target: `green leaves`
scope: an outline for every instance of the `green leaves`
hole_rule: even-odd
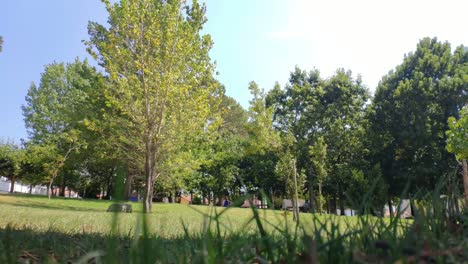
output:
[[[446,147],[449,152],[456,154],[457,159],[462,160],[468,160],[468,108],[466,105],[460,113],[460,117],[458,120],[451,116],[448,120],[449,129],[446,133],[447,137],[447,145]]]
[[[10,178],[15,177],[19,177],[21,174],[21,164],[24,159],[25,151],[16,145],[12,143],[4,143],[0,142],[0,175]]]
[[[397,195],[407,181],[411,180],[419,188],[433,188],[440,176],[451,173],[454,164],[453,160],[445,149],[446,136],[444,132],[448,130],[447,119],[451,116],[458,116],[458,111],[465,105],[468,100],[467,94],[468,54],[461,46],[452,54],[449,43],[441,43],[435,38],[425,38],[418,43],[416,51],[406,56],[401,65],[384,77],[377,88],[372,107],[374,111],[370,117],[371,127],[374,143],[375,163],[380,163],[386,180],[391,187],[391,193]]]
[[[95,57],[108,74],[109,83],[105,90],[106,104],[115,111],[106,117],[119,125],[120,140],[119,148],[128,154],[132,166],[139,170],[144,170],[147,181],[147,209],[150,210],[153,184],[157,176],[168,172],[166,165],[171,158],[184,151],[183,145],[200,135],[216,122],[209,122],[210,117],[216,119],[210,112],[210,107],[215,110],[217,103],[213,98],[217,90],[217,82],[212,79],[214,66],[209,57],[209,51],[212,45],[211,38],[199,34],[205,21],[205,6],[194,0],[190,6],[183,1],[162,1],[141,0],[137,1],[123,1],[114,4],[104,1],[109,15],[109,28],[92,22],[88,25],[90,40],[86,42],[90,54]]]

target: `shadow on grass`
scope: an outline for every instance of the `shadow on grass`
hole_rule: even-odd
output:
[[[103,212],[107,211],[105,209],[89,208],[78,207],[70,206],[58,205],[56,206],[44,204],[34,203],[27,203],[29,204],[24,203],[4,202],[2,200],[2,204],[6,204],[15,206],[20,207],[30,208],[41,209],[47,209],[63,211],[65,210],[72,211],[94,212]]]
[[[62,203],[58,204],[50,203],[47,197],[43,196],[24,194],[0,194],[0,203],[5,204],[16,206],[30,208],[44,209],[61,210],[83,211],[94,212],[101,212],[106,211],[109,201],[97,200],[77,200],[72,198],[58,197],[52,197],[51,201],[70,202],[85,202],[102,203],[102,208],[97,208],[81,206],[66,205]],[[17,200],[14,198],[28,198],[32,200]]]
[[[41,232],[30,229],[16,229],[8,227],[0,230],[0,263],[82,263],[123,263],[153,263],[157,262],[168,263],[202,263],[209,255],[211,259],[226,260],[246,259],[252,261],[255,257],[255,251],[256,241],[255,236],[238,235],[230,238],[230,242],[220,255],[217,250],[219,246],[226,247],[225,238],[200,234],[191,236],[187,235],[171,239],[163,238],[156,236],[142,236],[135,237],[131,235],[119,236],[104,235],[96,233],[69,234],[52,230]]]

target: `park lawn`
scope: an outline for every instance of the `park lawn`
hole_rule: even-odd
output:
[[[292,213],[265,209],[254,211],[248,208],[229,208],[174,204],[154,204],[152,213],[146,216],[147,225],[143,225],[142,207],[140,203],[132,203],[134,212],[130,214],[122,213],[117,214],[105,212],[112,201],[96,200],[81,200],[55,197],[50,200],[43,196],[15,195],[0,195],[0,263],[12,263],[24,261],[17,258],[25,258],[32,263],[63,263],[74,262],[81,258],[92,258],[92,254],[99,254],[102,258],[113,256],[119,258],[121,263],[129,263],[154,262],[147,259],[171,263],[202,262],[209,260],[216,262],[226,259],[237,260],[241,259],[251,261],[256,255],[255,251],[260,250],[270,257],[293,259],[298,257],[297,252],[308,249],[307,243],[302,242],[304,238],[313,236],[323,245],[333,251],[343,251],[345,245],[360,236],[352,230],[368,226],[368,222],[362,223],[363,218],[305,214],[300,215],[300,225],[296,226],[292,220]],[[324,258],[340,262],[349,257],[353,251],[349,250],[344,256],[324,255]],[[327,243],[328,239],[339,239],[339,243]],[[115,263],[117,259],[108,259],[105,263]],[[318,223],[320,229],[319,234],[313,223]],[[143,232],[143,226],[147,227],[147,232]],[[264,228],[266,233],[262,233],[260,226]]]
[[[70,234],[83,233],[93,233],[108,234],[111,230],[111,224],[114,214],[105,212],[112,201],[100,200],[83,200],[54,197],[50,200],[42,196],[18,195],[6,195],[0,195],[0,228],[4,228],[8,225],[15,228],[42,231],[52,230]],[[221,213],[220,220],[222,230],[237,232],[242,231],[256,231],[256,224],[252,221],[253,211],[249,208],[229,208],[194,205],[170,204],[154,203],[153,212],[148,218],[149,231],[153,234],[166,238],[174,238],[185,234],[184,226],[191,233],[200,233],[209,220],[208,216],[215,217],[215,213]],[[292,213],[275,210],[259,210],[259,216],[263,220],[267,230],[274,231],[275,227],[283,229],[286,225],[293,226]],[[142,213],[142,203],[131,203],[134,212],[130,214],[118,213],[119,233],[124,234],[133,234],[141,221]],[[312,219],[309,214],[301,214],[301,221],[306,230],[311,231]],[[348,222],[353,222],[352,217],[341,217]]]

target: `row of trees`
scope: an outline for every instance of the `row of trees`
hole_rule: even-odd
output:
[[[93,195],[104,190],[110,195],[116,183],[116,170],[127,170],[125,194],[137,189],[144,194],[145,211],[150,213],[153,196],[184,191],[218,201],[227,196],[234,198],[245,192],[251,192],[274,201],[279,197],[292,197],[295,188],[294,179],[296,175],[299,195],[308,197],[312,211],[344,212],[344,206],[360,207],[365,194],[375,210],[379,210],[407,187],[409,196],[420,190],[432,190],[440,179],[451,177],[459,168],[457,159],[465,170],[465,195],[468,191],[466,110],[462,111],[468,100],[468,50],[462,47],[451,50],[450,44],[427,38],[420,41],[415,52],[408,54],[401,64],[381,79],[373,98],[359,76],[355,78],[350,71],[339,69],[331,77],[323,78],[317,69],[309,72],[295,68],[284,88],[277,84],[267,93],[252,81],[249,86],[252,97],[248,111],[244,110],[234,99],[225,95],[224,87],[215,80],[215,66],[208,56],[213,43],[209,35],[200,35],[205,21],[205,6],[195,1],[189,6],[176,0],[162,1],[139,0],[116,3],[104,2],[109,13],[108,28],[91,21],[89,28],[90,40],[86,42],[89,53],[96,59],[104,72],[78,60],[71,64],[56,63],[46,66],[39,85],[31,85],[22,110],[31,139],[20,147],[4,144],[0,149],[0,174],[35,185],[59,186],[63,193],[65,186],[81,191],[82,195]]]

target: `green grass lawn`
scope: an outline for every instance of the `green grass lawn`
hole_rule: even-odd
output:
[[[8,225],[17,228],[28,228],[40,231],[53,230],[72,234],[86,232],[106,234],[110,232],[111,224],[114,214],[105,212],[112,201],[100,200],[83,200],[59,198],[46,199],[48,197],[23,195],[0,195],[0,228],[4,228]],[[251,230],[256,231],[256,224],[252,222],[253,211],[248,208],[228,208],[191,205],[154,203],[152,214],[148,218],[149,232],[163,238],[172,238],[184,235],[184,226],[192,233],[200,232],[208,220],[207,216],[214,216],[216,212],[221,214],[220,219],[221,229],[229,231]],[[118,213],[119,232],[123,234],[134,233],[142,216],[142,203],[131,203],[134,212],[130,214]],[[276,226],[282,227],[287,224],[292,225],[292,213],[272,210],[259,210],[259,216],[265,223],[268,230],[273,231]],[[301,219],[306,227],[310,227],[312,219],[309,214],[302,214]]]
[[[315,263],[319,260],[323,263],[392,263],[399,261],[408,262],[407,257],[418,258],[421,251],[430,249],[434,252],[449,252],[432,257],[437,262],[468,260],[468,250],[468,234],[462,225],[455,233],[441,215],[419,216],[412,221],[378,218],[368,216],[346,217],[301,213],[299,226],[292,221],[292,213],[274,210],[193,206],[177,204],[154,204],[153,213],[143,216],[141,203],[132,203],[134,212],[130,214],[105,212],[112,201],[66,199],[24,195],[0,195],[0,263],[173,263],[276,262],[285,263],[294,262]]]

